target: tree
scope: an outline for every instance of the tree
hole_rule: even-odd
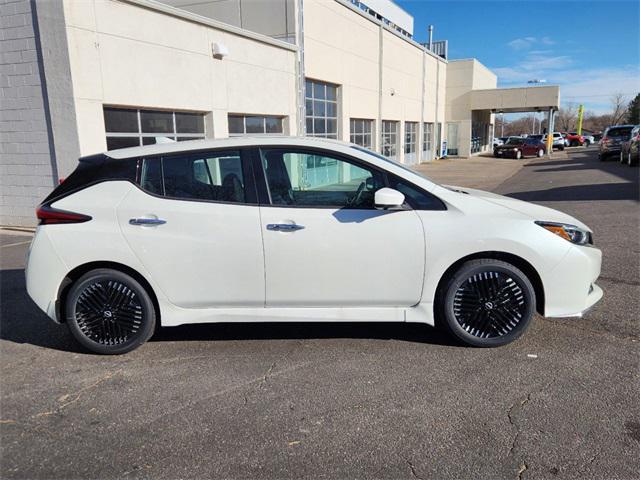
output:
[[[640,93],[635,96],[635,98],[629,102],[627,109],[627,121],[632,124],[640,124]]]
[[[570,102],[564,105],[566,106],[560,108],[557,113],[555,119],[555,130],[558,131],[569,132],[575,130],[576,123],[577,119],[577,106],[574,102]]]
[[[624,94],[620,93],[615,93],[611,98],[611,106],[612,110],[611,117],[611,125],[617,125],[624,122],[622,121],[626,118],[627,111],[625,107],[626,102],[626,98]]]

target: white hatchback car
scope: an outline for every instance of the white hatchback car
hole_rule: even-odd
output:
[[[374,321],[439,323],[467,345],[488,347],[510,343],[525,331],[536,311],[548,317],[579,316],[603,296],[595,282],[600,273],[601,252],[593,246],[591,230],[575,218],[548,208],[481,191],[439,185],[400,165],[356,145],[320,139],[271,137],[194,141],[123,149],[80,159],[77,169],[47,197],[36,213],[40,221],[30,249],[26,274],[28,294],[54,321],[66,322],[77,341],[94,352],[108,354],[126,353],[148,340],[156,327],[206,322],[343,321]]]

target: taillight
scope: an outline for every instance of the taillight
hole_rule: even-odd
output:
[[[87,215],[53,208],[48,205],[42,205],[36,209],[36,215],[39,220],[39,225],[62,224],[81,223],[86,222],[92,219],[92,217]]]

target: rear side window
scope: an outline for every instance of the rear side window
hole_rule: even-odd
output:
[[[246,181],[240,151],[228,151],[226,152],[208,152],[202,154],[143,159],[140,180],[140,186],[147,192],[177,199],[215,201],[237,203],[246,203]]]

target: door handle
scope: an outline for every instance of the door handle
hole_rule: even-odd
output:
[[[285,223],[287,224],[267,224],[266,229],[272,231],[294,231],[304,229],[305,227],[301,225],[295,224],[291,224]]]
[[[166,221],[161,219],[155,218],[132,218],[129,220],[129,224],[131,225],[150,226],[161,225],[166,223]]]

